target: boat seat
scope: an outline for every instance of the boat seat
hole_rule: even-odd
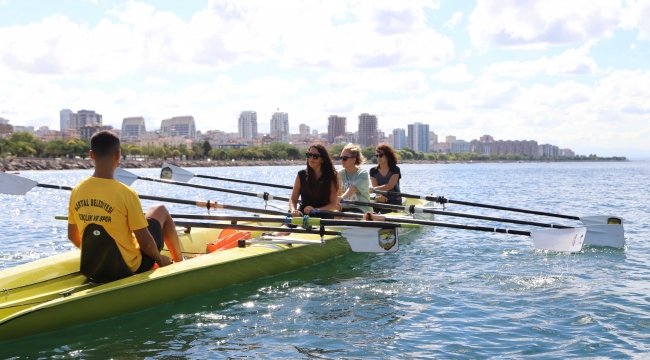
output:
[[[134,273],[129,269],[124,260],[115,241],[101,225],[95,224],[89,224],[85,229],[82,238],[80,269],[81,273],[93,282],[102,283],[110,282],[134,275]]]

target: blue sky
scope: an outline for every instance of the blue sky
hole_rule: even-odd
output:
[[[328,116],[334,114],[348,117],[348,131],[355,131],[360,112],[377,113],[380,130],[388,131],[415,122],[427,123],[442,138],[448,134],[469,141],[487,133],[496,139],[531,140],[573,149],[576,153],[650,158],[650,69],[650,0],[610,1],[580,0],[517,1],[513,0],[444,1],[223,1],[30,1],[0,0],[0,75],[4,86],[0,90],[0,115],[16,125],[47,125],[57,130],[59,109],[91,109],[103,114],[105,123],[120,128],[123,117],[144,116],[149,131],[159,127],[162,119],[180,115],[194,115],[198,129],[237,132],[237,115],[244,110],[257,110],[260,131],[268,132],[271,115],[277,109],[288,112],[291,131],[296,133],[301,122],[326,132]]]

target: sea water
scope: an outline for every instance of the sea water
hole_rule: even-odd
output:
[[[441,228],[423,228],[411,234],[398,253],[380,255],[353,253],[307,268],[222,289],[137,313],[7,343],[0,343],[0,358],[221,358],[225,357],[290,358],[476,358],[567,357],[644,358],[650,349],[650,162],[595,163],[531,163],[402,165],[401,189],[406,193],[443,195],[450,199],[530,209],[577,216],[610,215],[624,218],[626,248],[587,247],[576,255],[535,250],[530,237]],[[67,215],[68,191],[36,188],[24,196],[0,195],[0,268],[6,268],[73,249],[66,237],[66,222],[54,220],[54,215]],[[197,200],[216,200],[227,204],[263,207],[262,199],[143,181],[132,184],[140,194]],[[193,173],[287,185],[292,185],[300,166],[285,167],[190,168]],[[578,223],[567,220],[448,204],[449,211],[571,225]],[[38,182],[74,186],[91,171],[44,171],[19,174]],[[192,183],[288,196],[288,190],[268,188],[195,178]],[[526,226],[436,216],[437,221],[531,230]],[[202,214],[204,209],[167,203],[171,212]],[[137,175],[157,177],[159,169],[133,170]],[[153,202],[143,201],[145,209]]]

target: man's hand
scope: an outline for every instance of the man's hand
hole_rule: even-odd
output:
[[[160,255],[160,260],[161,261],[157,262],[160,267],[163,267],[172,264],[172,262],[170,258],[166,256],[162,255]]]

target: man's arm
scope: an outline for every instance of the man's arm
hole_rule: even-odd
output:
[[[154,259],[157,264],[162,267],[171,264],[171,261],[169,257],[160,254],[157,247],[155,242],[152,236],[146,227],[141,229],[132,231],[134,234],[139,244],[141,251],[153,259]]]
[[[68,239],[78,248],[82,247],[81,246],[81,240],[77,225],[75,224],[70,224],[69,222],[68,227]]]

